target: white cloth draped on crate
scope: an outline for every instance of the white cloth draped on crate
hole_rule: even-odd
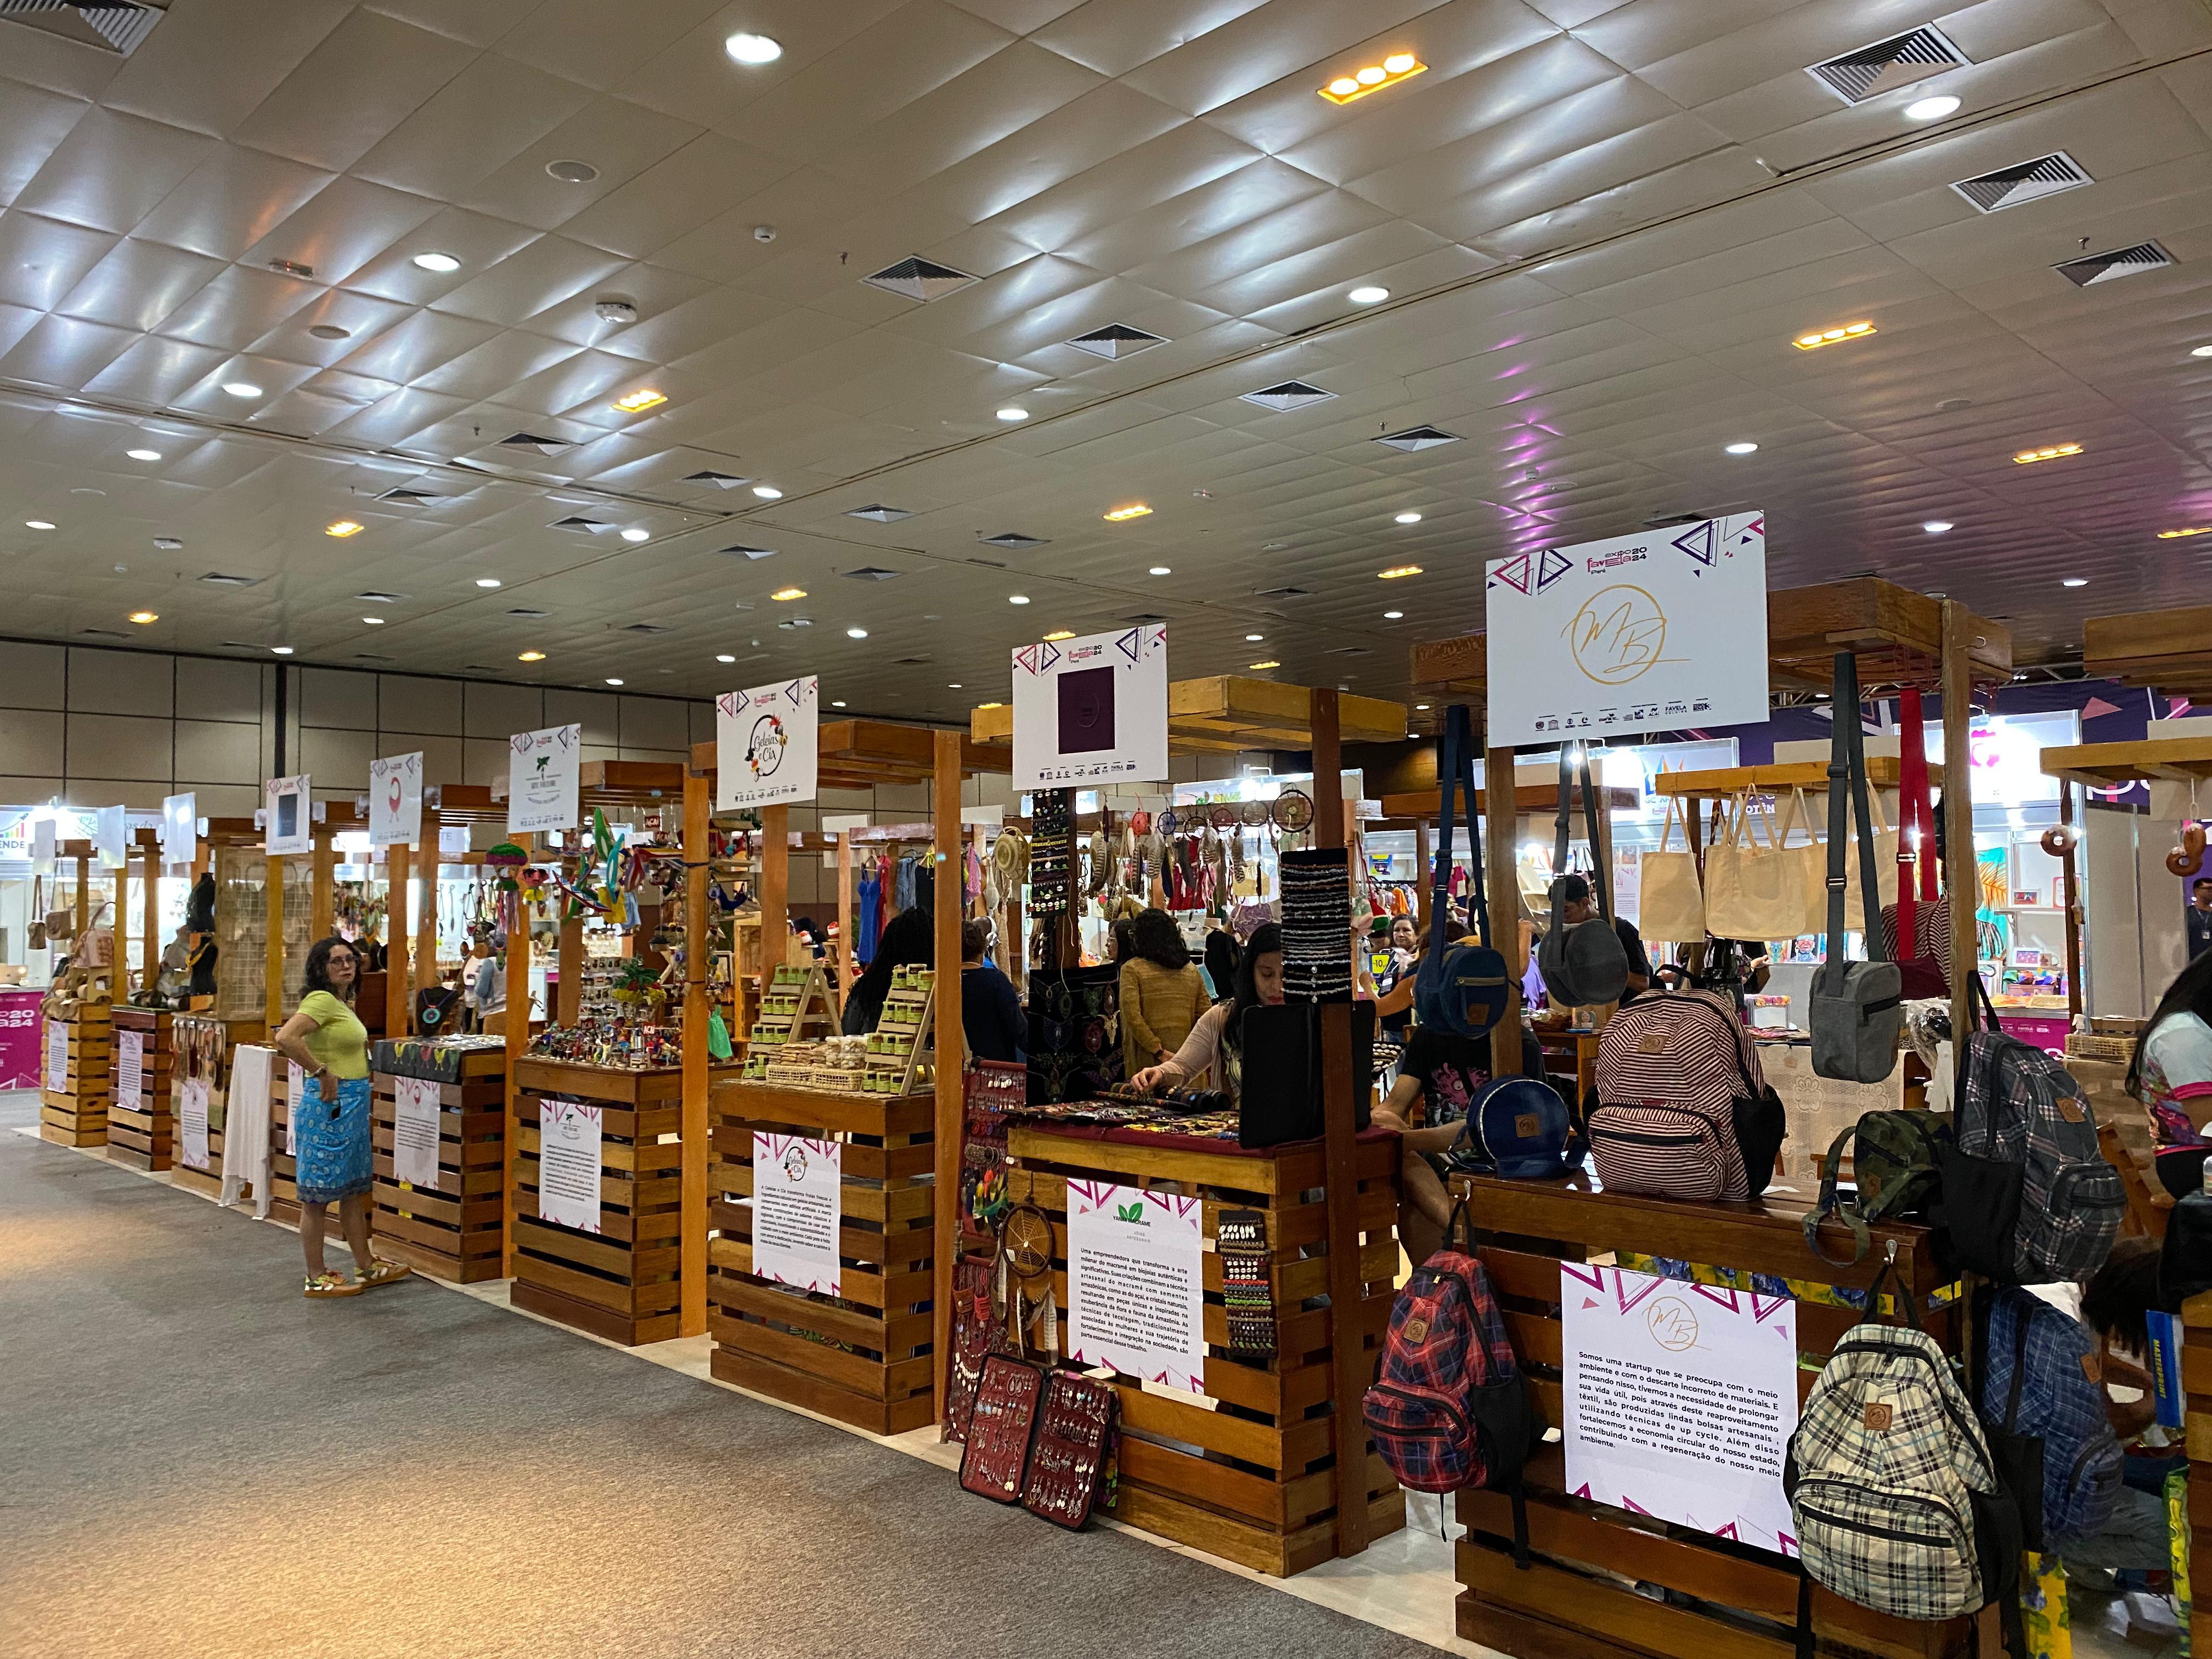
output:
[[[223,1174],[220,1200],[225,1206],[237,1202],[246,1185],[252,1188],[256,1218],[267,1218],[270,1205],[270,1106],[276,1051],[262,1045],[243,1045],[233,1050],[224,1121]]]

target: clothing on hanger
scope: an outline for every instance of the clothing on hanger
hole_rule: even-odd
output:
[[[854,925],[854,959],[860,966],[865,967],[872,960],[880,929],[882,884],[872,865],[856,881],[856,913]]]

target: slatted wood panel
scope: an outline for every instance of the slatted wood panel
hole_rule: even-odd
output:
[[[2197,1587],[2212,1585],[2212,1291],[2189,1298],[2181,1305],[2184,1332],[2182,1373],[2185,1399],[2185,1442],[2190,1467],[2188,1502],[2190,1577],[2194,1595],[2190,1635],[2191,1653],[2212,1652],[2204,1644],[2212,1643],[2212,1592]]]
[[[41,1139],[61,1145],[79,1147],[102,1146],[106,1142],[111,1077],[111,1007],[106,1003],[82,1003],[43,1022],[40,1029]],[[49,1058],[57,1026],[65,1032],[66,1061],[61,1089],[52,1088],[52,1070]]]
[[[219,1196],[223,1172],[228,1090],[233,1059],[239,1046],[264,1040],[266,1025],[261,1018],[227,1018],[210,1013],[179,1014],[173,1016],[171,1032],[170,1108],[177,1127],[176,1161],[172,1170],[172,1183],[213,1198]],[[181,1089],[195,1062],[191,1056],[210,1038],[219,1038],[222,1050],[210,1091],[209,1113],[209,1168],[204,1171],[190,1169],[183,1164]]]
[[[1608,1505],[1567,1497],[1562,1448],[1545,1446],[1527,1470],[1532,1570],[1515,1568],[1510,1501],[1496,1492],[1462,1492],[1455,1511],[1469,1532],[1456,1551],[1458,1634],[1527,1659],[1791,1659],[1798,1571],[1782,1558],[1711,1540],[1684,1527],[1650,1531],[1649,1521]],[[1564,1423],[1559,1264],[1618,1250],[1767,1274],[1816,1285],[1867,1286],[1887,1241],[1897,1241],[1900,1273],[1921,1299],[1937,1288],[1938,1274],[1922,1228],[1880,1226],[1868,1261],[1842,1268],[1821,1261],[1803,1243],[1803,1202],[1784,1199],[1724,1206],[1587,1192],[1581,1182],[1519,1182],[1463,1178],[1471,1213],[1484,1223],[1480,1251],[1502,1301],[1534,1401],[1551,1425]],[[1814,1589],[1814,1632],[1820,1640],[1892,1659],[1949,1659],[1967,1646],[1968,1620],[1926,1623],[1891,1619]],[[1801,1297],[1796,1306],[1800,1352],[1825,1356],[1860,1317],[1858,1311]],[[1660,1604],[1615,1583],[1590,1577],[1591,1569],[1678,1591],[1716,1609]],[[1954,1306],[1923,1316],[1948,1351],[1957,1352],[1962,1324]],[[1801,1402],[1815,1373],[1798,1372]]]
[[[682,1080],[679,1068],[621,1072],[527,1056],[516,1066],[514,1119],[507,1127],[516,1138],[514,1212],[515,1272],[509,1295],[514,1305],[628,1346],[676,1337],[680,1315]],[[539,1101],[548,1097],[579,1100],[603,1108],[600,1231],[598,1235],[544,1221],[539,1215]]]
[[[107,1158],[143,1171],[166,1170],[173,1167],[174,1147],[173,1119],[170,1091],[172,1012],[123,1005],[113,1008],[112,1022],[114,1089],[108,1109]],[[119,1092],[123,1076],[120,1055],[125,1032],[136,1033],[141,1046],[140,1088],[127,1099]]]
[[[1340,1480],[1332,1450],[1331,1413],[1335,1407],[1330,1310],[1300,1305],[1328,1291],[1325,1202],[1301,1198],[1322,1186],[1322,1153],[1317,1142],[1249,1155],[1226,1144],[1219,1152],[1101,1140],[1018,1125],[1009,1134],[1013,1195],[1033,1200],[1054,1218],[1060,1307],[1067,1310],[1065,1182],[1080,1178],[1176,1191],[1204,1199],[1203,1234],[1216,1237],[1222,1210],[1257,1209],[1267,1214],[1277,1358],[1265,1361],[1238,1358],[1231,1349],[1220,1256],[1204,1255],[1205,1390],[1218,1409],[1146,1393],[1134,1376],[1117,1379],[1123,1425],[1118,1519],[1273,1576],[1291,1576],[1333,1558]],[[1399,1154],[1395,1140],[1363,1139],[1357,1150],[1363,1293],[1358,1322],[1367,1376],[1376,1365],[1395,1294]],[[1403,1528],[1406,1497],[1370,1449],[1358,1496],[1368,1507],[1370,1538]]]
[[[872,1096],[792,1089],[756,1082],[730,1081],[716,1085],[711,1097],[710,1225],[719,1232],[709,1247],[709,1330],[716,1343],[712,1364],[714,1376],[883,1435],[918,1428],[933,1420],[934,1376],[932,1355],[933,1240],[933,1096]],[[753,1273],[753,1135],[759,1131],[842,1140],[839,1296],[811,1295]]]
[[[505,1058],[503,1049],[465,1052],[458,1080],[440,1083],[440,1178],[435,1190],[410,1184],[397,1178],[393,1146],[397,1079],[389,1073],[373,1072],[374,1224],[381,1253],[447,1282],[466,1284],[501,1278],[505,1109]]]

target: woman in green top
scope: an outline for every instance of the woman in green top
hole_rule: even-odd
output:
[[[317,942],[307,957],[304,994],[298,1010],[276,1034],[274,1046],[304,1071],[307,1082],[291,1127],[307,1268],[306,1295],[312,1297],[349,1296],[405,1276],[410,1269],[372,1255],[366,1206],[372,1177],[369,1079],[366,1030],[351,1006],[359,975],[359,958],[349,942],[335,936]],[[337,1201],[342,1221],[359,1273],[352,1281],[327,1269],[325,1255],[325,1206]]]

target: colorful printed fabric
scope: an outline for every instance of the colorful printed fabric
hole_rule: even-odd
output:
[[[2152,1121],[2154,1142],[2160,1147],[2197,1146],[2207,1139],[2194,1127],[2188,1105],[2212,1096],[2212,1027],[2193,1012],[2168,1015],[2142,1042],[2140,1054],[2142,1091]]]
[[[370,1081],[365,1078],[337,1080],[337,1102],[325,1102],[319,1085],[310,1080],[292,1123],[298,1195],[302,1203],[332,1202],[368,1192],[371,1183]]]
[[[2188,1509],[2189,1466],[2185,1462],[2167,1474],[2163,1488],[2172,1560],[2172,1598],[2179,1627],[2178,1652],[2180,1659],[2191,1659],[2193,1593],[2189,1564],[2192,1542]]]
[[[1718,1287],[1731,1288],[1771,1297],[1789,1296],[1801,1301],[1864,1312],[1868,1304],[1865,1290],[1821,1284],[1813,1281],[1621,1251],[1616,1254],[1619,1267],[1642,1273]],[[1940,1308],[1961,1298],[1965,1287],[1956,1280],[1915,1300],[1924,1309]],[[1884,1295],[1878,1312],[1898,1314],[1902,1310],[1895,1297]]]
[[[2072,1659],[2069,1608],[2066,1577],[2057,1554],[2032,1553],[2026,1555],[2020,1593],[2027,1640],[2027,1659]]]

